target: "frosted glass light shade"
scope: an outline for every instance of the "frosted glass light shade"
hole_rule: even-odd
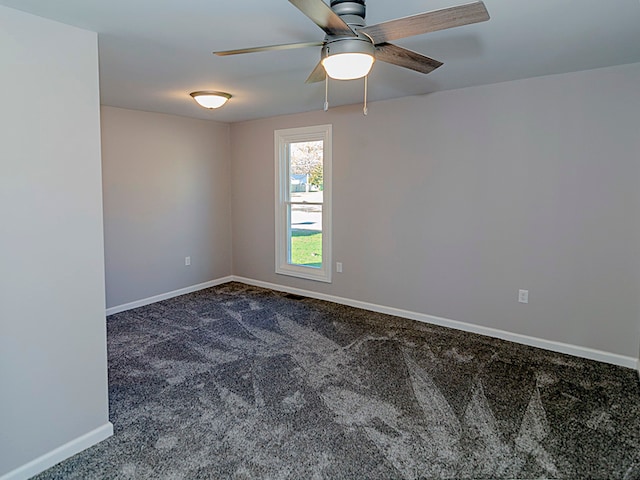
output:
[[[339,53],[325,57],[321,62],[328,76],[334,79],[341,80],[349,80],[361,78],[367,75],[370,71],[374,62],[374,57],[366,53]]]
[[[221,107],[233,96],[227,93],[211,91],[201,91],[197,92],[193,92],[190,94],[199,105],[205,108],[214,109]]]

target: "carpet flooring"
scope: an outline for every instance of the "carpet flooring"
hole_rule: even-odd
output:
[[[640,390],[636,371],[412,321],[232,282],[108,317],[110,419],[116,435],[35,477],[41,480],[61,479],[640,479]]]

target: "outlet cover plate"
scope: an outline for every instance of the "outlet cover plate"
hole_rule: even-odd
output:
[[[528,302],[529,291],[527,290],[520,289],[519,291],[518,298],[518,302],[521,303],[527,304]]]

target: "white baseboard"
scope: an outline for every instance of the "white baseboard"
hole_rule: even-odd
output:
[[[231,275],[199,284],[146,298],[125,304],[108,308],[106,310],[106,314],[107,316],[122,312],[168,299],[197,291],[233,281],[233,277]]]
[[[634,358],[581,346],[552,341],[483,326],[396,308],[316,292],[252,279],[239,276],[232,275],[207,282],[110,308],[106,309],[106,314],[110,315],[207,288],[234,281],[246,284],[323,300],[385,314],[391,315],[487,336],[583,358],[621,366],[638,370],[640,377],[640,360]]]
[[[552,341],[473,324],[425,314],[350,299],[296,288],[251,279],[237,276],[233,276],[233,280],[246,284],[323,300],[376,312],[405,318],[455,329],[510,341],[516,343],[540,348],[556,352],[634,369],[637,368],[640,376],[640,363],[634,358],[575,345]]]
[[[107,423],[86,434],[71,441],[4,475],[0,479],[1,480],[26,480],[44,471],[62,461],[100,442],[113,435],[113,426],[109,421]]]

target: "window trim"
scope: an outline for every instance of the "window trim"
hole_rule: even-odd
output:
[[[332,265],[331,247],[332,243],[331,193],[332,163],[332,124],[274,130],[275,160],[275,273],[312,280],[331,283]],[[292,143],[323,140],[323,191],[322,214],[322,268],[290,264],[287,251],[289,232],[288,210],[289,198],[289,171],[288,144]]]

